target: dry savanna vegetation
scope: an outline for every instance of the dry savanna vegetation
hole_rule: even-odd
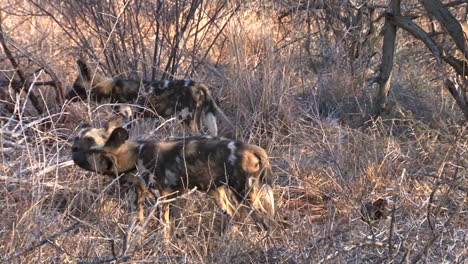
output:
[[[442,0],[334,0],[214,1],[192,0],[2,0],[0,4],[0,238],[0,262],[9,263],[467,263],[467,197],[468,135],[467,70],[468,47],[466,22],[468,10],[467,1]],[[151,80],[191,78],[209,86],[216,101],[234,124],[234,129],[219,119],[220,135],[263,147],[269,154],[275,180],[274,191],[277,208],[276,223],[269,232],[257,230],[250,219],[221,232],[222,214],[205,195],[192,191],[180,198],[181,218],[172,239],[166,241],[154,201],[147,201],[145,222],[134,226],[125,196],[114,179],[78,168],[71,160],[71,142],[84,121],[99,127],[115,115],[112,105],[87,101],[71,103],[63,98],[78,75],[77,59],[83,59],[103,74],[125,78]],[[165,140],[172,137],[186,134],[176,120],[153,119],[132,119],[130,138]]]

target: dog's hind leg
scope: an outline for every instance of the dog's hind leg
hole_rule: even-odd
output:
[[[176,213],[177,208],[173,205],[173,201],[166,201],[168,200],[177,197],[177,193],[176,193],[171,190],[172,191],[160,191],[161,199],[162,206],[160,219],[162,220],[164,225],[165,239],[168,240],[173,236],[175,226],[173,221],[171,219],[171,214],[172,214]]]

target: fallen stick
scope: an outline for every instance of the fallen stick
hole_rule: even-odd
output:
[[[12,256],[8,257],[9,258],[0,259],[0,262],[5,262],[5,263],[12,259],[31,251],[47,243],[51,242],[61,235],[70,231],[79,226],[80,222],[74,222],[73,224],[66,228],[36,243],[34,243],[25,249],[21,250],[17,253]]]

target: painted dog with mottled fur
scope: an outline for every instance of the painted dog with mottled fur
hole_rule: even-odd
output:
[[[207,86],[189,79],[183,80],[147,81],[129,80],[116,77],[110,78],[90,69],[90,67],[83,60],[77,60],[79,71],[79,75],[74,83],[72,89],[66,94],[66,99],[75,100],[79,98],[82,100],[90,99],[99,103],[129,103],[139,105],[151,111],[143,111],[145,116],[152,116],[157,115],[165,118],[175,116],[185,124],[194,133],[198,133],[202,120],[209,131],[210,135],[217,136],[218,134],[217,122],[215,113],[219,113],[228,124],[232,126],[232,124],[216,103],[215,103]],[[120,112],[126,116],[132,115],[132,111],[127,107],[121,106]]]
[[[121,127],[123,124],[123,116],[117,116],[104,124],[102,127],[98,128],[92,126],[86,123],[80,125],[79,132],[74,139],[72,146],[72,158],[75,164],[86,170],[96,172],[95,168],[92,164],[99,161],[90,161],[89,156],[89,152],[94,148],[104,145],[109,138],[114,129]],[[101,173],[111,177],[113,180],[117,178],[120,187],[128,197],[129,206],[131,212],[135,212],[137,209],[137,200],[144,200],[145,197],[137,197],[140,193],[135,189],[138,182],[136,166],[134,168],[125,173],[119,173],[115,171],[109,172],[101,172]],[[99,155],[95,158],[100,159]],[[155,196],[153,192],[153,197]]]
[[[166,199],[176,197],[193,188],[205,193],[214,199],[217,205],[233,219],[238,221],[250,214],[259,227],[268,228],[268,219],[274,218],[275,210],[269,159],[264,149],[254,145],[249,145],[238,141],[208,136],[189,137],[162,142],[150,141],[136,141],[128,139],[128,133],[125,129],[107,124],[103,129],[86,128],[76,137],[72,151],[73,159],[77,165],[87,170],[113,176],[123,173],[128,176],[130,182],[135,185],[136,197],[135,201],[140,221],[144,219],[144,198],[148,191],[157,190]],[[176,209],[171,203],[163,203],[163,210],[162,219],[166,224],[168,237],[172,232],[173,226],[170,220],[170,211]],[[134,175],[137,170],[139,175]]]

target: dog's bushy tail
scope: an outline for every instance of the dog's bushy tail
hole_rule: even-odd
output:
[[[200,88],[203,92],[205,96],[205,103],[203,107],[203,113],[205,125],[207,126],[209,130],[211,135],[216,136],[217,136],[217,132],[216,113],[218,113],[228,125],[232,128],[234,128],[234,126],[227,116],[226,115],[222,110],[216,103],[213,98],[212,99],[211,93],[208,87],[202,84],[198,84]]]
[[[267,153],[264,149],[250,144],[250,148],[254,153],[260,161],[259,172],[253,181],[249,186],[251,190],[249,196],[250,199],[254,208],[266,214],[272,218],[275,216],[275,206],[273,190],[272,186],[273,182],[271,171],[271,167]]]

